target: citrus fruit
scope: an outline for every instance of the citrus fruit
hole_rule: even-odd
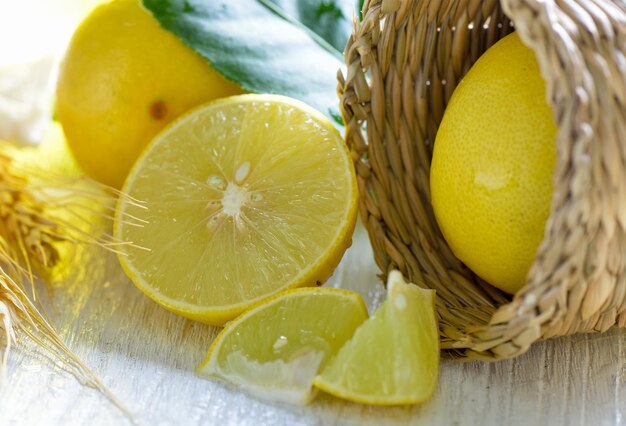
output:
[[[141,290],[165,307],[187,317],[213,324],[221,324],[269,296],[287,288],[319,284],[329,277],[349,245],[355,225],[358,193],[354,170],[347,148],[336,129],[321,114],[302,103],[285,97],[266,95],[243,95],[219,100],[187,113],[157,136],[142,154],[128,176],[123,191],[141,203],[131,203],[126,196],[118,203],[115,233],[117,238],[140,247],[125,246],[120,260],[128,275]],[[123,218],[140,218],[141,222],[131,224]]]
[[[85,175],[75,162],[68,150],[62,127],[58,121],[51,120],[46,123],[47,127],[44,137],[37,146],[29,147],[23,147],[16,151],[15,156],[15,162],[20,164],[20,168],[26,168],[29,174],[38,175],[43,174],[49,182],[61,176],[79,178]]]
[[[225,79],[208,65],[206,61],[172,34],[162,28],[154,17],[135,0],[117,0],[99,6],[83,21],[74,34],[61,67],[57,88],[57,116],[63,126],[70,148],[78,163],[88,175],[106,184],[119,188],[138,155],[158,131],[175,118],[192,107],[213,99],[240,93],[242,89]]]
[[[549,215],[553,187],[552,176],[556,160],[556,127],[546,97],[545,84],[533,51],[523,45],[518,36],[514,33],[499,41],[480,57],[455,90],[446,109],[436,137],[430,174],[432,203],[437,221],[446,240],[455,255],[477,274],[491,284],[513,294],[524,284],[538,247],[543,238],[545,225]]]
[[[439,366],[439,333],[434,310],[435,290],[426,290],[405,282],[400,272],[392,270],[388,279],[388,293],[386,301],[377,309],[375,313],[358,328],[352,337],[314,380],[314,385],[326,392],[341,398],[360,403],[376,405],[399,405],[420,403],[430,398],[436,388]]]
[[[318,372],[352,335],[357,327],[367,318],[367,311],[361,298],[357,293],[333,288],[305,288],[289,290],[248,311],[227,325],[213,342],[205,359],[196,370],[203,377],[219,379],[261,398],[304,405],[313,398],[316,392],[311,383]]]

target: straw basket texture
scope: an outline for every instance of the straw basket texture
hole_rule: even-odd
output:
[[[372,244],[376,261],[385,274],[396,267],[415,284],[435,289],[443,354],[466,359],[501,359],[521,355],[537,340],[580,332],[601,331],[626,324],[626,1],[616,0],[366,0],[362,20],[356,24],[345,51],[346,75],[339,74],[339,92],[347,139],[357,171],[361,194],[360,211]],[[475,277],[451,252],[438,229],[430,204],[429,173],[434,138],[446,104],[459,80],[486,49],[513,30],[534,50],[547,85],[547,93],[558,127],[557,139],[558,153],[550,218],[525,286],[512,298]]]

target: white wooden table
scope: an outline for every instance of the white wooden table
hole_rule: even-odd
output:
[[[94,249],[76,248],[66,271],[58,271],[48,293],[50,317],[66,342],[133,413],[136,423],[151,425],[348,425],[352,424],[481,425],[621,425],[626,411],[626,333],[617,329],[603,335],[583,335],[535,344],[529,353],[517,359],[492,364],[443,361],[438,389],[431,401],[419,407],[378,408],[343,402],[322,394],[308,407],[295,407],[261,402],[219,384],[197,378],[193,372],[216,334],[216,328],[189,321],[165,311],[136,289],[122,272],[114,255]],[[6,378],[0,382],[0,425],[123,425],[132,423],[99,392],[82,385],[26,342],[11,352]],[[0,1],[0,11],[7,42],[0,42],[1,54],[27,52],[26,46],[54,51],[55,40],[67,37],[59,31],[70,29],[80,19],[78,13],[63,24],[52,18],[55,10],[49,0],[22,0],[13,3]],[[364,229],[359,224],[351,248],[327,285],[349,288],[361,292],[371,311],[384,297],[384,292],[376,277],[377,270]],[[80,0],[84,13],[99,0]],[[12,44],[15,39],[30,41],[18,48]],[[31,28],[26,27],[23,15],[30,18]]]
[[[73,265],[53,282],[51,294],[51,317],[68,344],[134,414],[137,423],[151,425],[348,425],[353,424],[386,425],[519,425],[620,425],[626,410],[626,332],[615,330],[603,335],[581,335],[536,344],[528,354],[513,360],[494,363],[463,363],[443,360],[438,389],[430,402],[418,407],[378,408],[343,402],[322,394],[308,407],[295,407],[259,401],[217,383],[197,378],[193,372],[215,335],[216,328],[189,321],[165,311],[136,289],[124,275],[114,256],[95,249],[76,249]],[[109,401],[96,391],[81,385],[74,377],[60,370],[40,353],[23,346],[12,352],[6,378],[0,389],[0,425],[104,425],[131,424]],[[328,284],[360,291],[371,309],[385,297],[376,277],[377,272],[364,229],[359,224],[351,248]]]

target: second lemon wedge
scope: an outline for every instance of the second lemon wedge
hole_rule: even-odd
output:
[[[341,349],[336,356],[314,381],[315,386],[335,396],[359,403],[377,405],[399,405],[420,403],[429,399],[435,391],[439,372],[439,335],[434,307],[435,291],[423,289],[413,284],[405,282],[400,272],[392,271],[389,275],[387,287],[388,291],[387,299],[366,322],[359,327],[352,338]]]

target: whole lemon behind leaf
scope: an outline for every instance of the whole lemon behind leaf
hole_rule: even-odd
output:
[[[162,28],[154,17],[135,0],[117,0],[99,6],[83,21],[74,34],[61,67],[57,89],[57,113],[76,161],[90,177],[119,189],[138,155],[157,132],[183,112],[205,101],[240,93],[242,89],[224,78],[201,57],[171,33]]]
[[[543,239],[545,224],[549,216],[553,188],[552,177],[556,159],[556,127],[546,97],[546,89],[533,51],[522,44],[517,34],[513,33],[499,41],[480,57],[457,87],[447,107],[436,137],[430,174],[432,204],[437,221],[446,240],[455,255],[477,274],[491,284],[512,294],[523,286],[539,245]]]

